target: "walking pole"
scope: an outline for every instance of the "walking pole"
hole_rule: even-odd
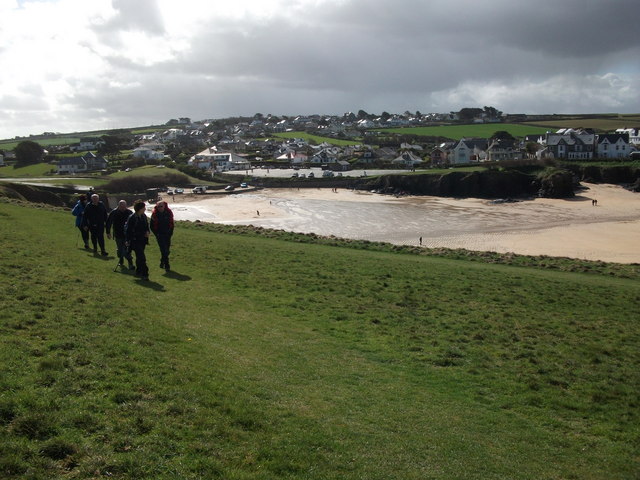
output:
[[[119,261],[118,263],[115,267],[113,271],[114,272],[116,272],[118,268],[120,265]]]

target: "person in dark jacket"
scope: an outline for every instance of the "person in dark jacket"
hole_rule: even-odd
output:
[[[171,240],[174,228],[174,219],[173,212],[169,208],[167,202],[161,200],[157,202],[151,215],[150,224],[150,228],[156,238],[160,250],[161,256],[160,268],[164,268],[167,272],[170,270],[169,256],[170,252]]]
[[[130,270],[134,269],[133,261],[131,253],[125,244],[125,239],[124,226],[129,217],[133,212],[127,208],[127,202],[124,200],[120,200],[117,207],[109,212],[106,223],[106,230],[107,238],[112,239],[111,230],[113,226],[113,238],[115,239],[117,250],[117,254],[119,261],[118,266],[123,266],[125,257],[128,261],[128,265]]]
[[[145,250],[150,235],[148,219],[145,214],[145,203],[141,200],[137,200],[134,204],[134,212],[129,217],[124,227],[126,244],[129,249],[134,251],[136,255],[136,275],[140,277],[144,280],[149,280],[149,271],[146,262]]]
[[[86,205],[83,216],[83,223],[85,231],[91,232],[91,239],[93,246],[94,253],[97,253],[97,247],[99,244],[101,251],[101,255],[106,256],[108,255],[105,249],[104,232],[105,224],[108,215],[106,207],[99,199],[99,195],[93,194],[91,197],[91,202]]]
[[[72,210],[72,215],[76,216],[75,221],[75,225],[79,230],[81,234],[84,244],[84,249],[89,249],[89,233],[83,227],[83,215],[87,201],[86,196],[83,194],[78,197],[78,200]]]

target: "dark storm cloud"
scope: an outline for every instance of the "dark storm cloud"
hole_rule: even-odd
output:
[[[301,16],[291,19],[276,17],[262,24],[249,26],[244,22],[216,24],[198,33],[190,51],[166,67],[219,78],[251,78],[288,88],[352,91],[364,89],[372,93],[391,92],[399,88],[411,91],[440,90],[465,80],[514,79],[523,75],[540,78],[565,71],[580,74],[593,73],[625,60],[625,56],[618,53],[637,45],[640,37],[630,29],[614,28],[615,12],[632,8],[631,1],[612,2],[529,2],[525,5],[510,1],[478,2],[451,2],[406,0],[402,2],[382,2],[355,0],[330,7],[307,8]],[[600,39],[592,26],[601,24],[606,27],[607,34]]]

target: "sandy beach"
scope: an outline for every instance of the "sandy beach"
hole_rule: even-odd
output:
[[[495,252],[558,256],[623,263],[640,263],[640,195],[613,185],[583,184],[586,188],[571,199],[536,199],[513,202],[496,202],[480,199],[457,199],[421,196],[396,197],[359,191],[323,189],[267,189],[250,192],[207,196],[188,195],[166,198],[177,219],[230,224],[244,224],[304,233],[386,242],[404,245],[420,245],[420,236],[424,247],[443,247]],[[597,199],[597,205],[592,205],[592,199]]]

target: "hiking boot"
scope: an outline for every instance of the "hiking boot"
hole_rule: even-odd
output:
[[[97,247],[94,246],[93,249],[93,253],[96,254],[97,254]]]
[[[108,253],[106,251],[102,251],[101,254],[103,256],[108,256]]]
[[[129,261],[128,266],[129,270],[135,270],[135,265],[131,262],[133,261]]]
[[[170,271],[170,266],[169,262],[165,262],[164,267],[167,272]]]
[[[120,267],[124,266],[123,260],[124,259],[120,258],[118,264],[116,265]]]
[[[88,250],[90,249],[90,246],[88,244],[84,244],[84,248]]]
[[[163,261],[161,261],[159,267],[161,268],[165,268],[165,262]]]

